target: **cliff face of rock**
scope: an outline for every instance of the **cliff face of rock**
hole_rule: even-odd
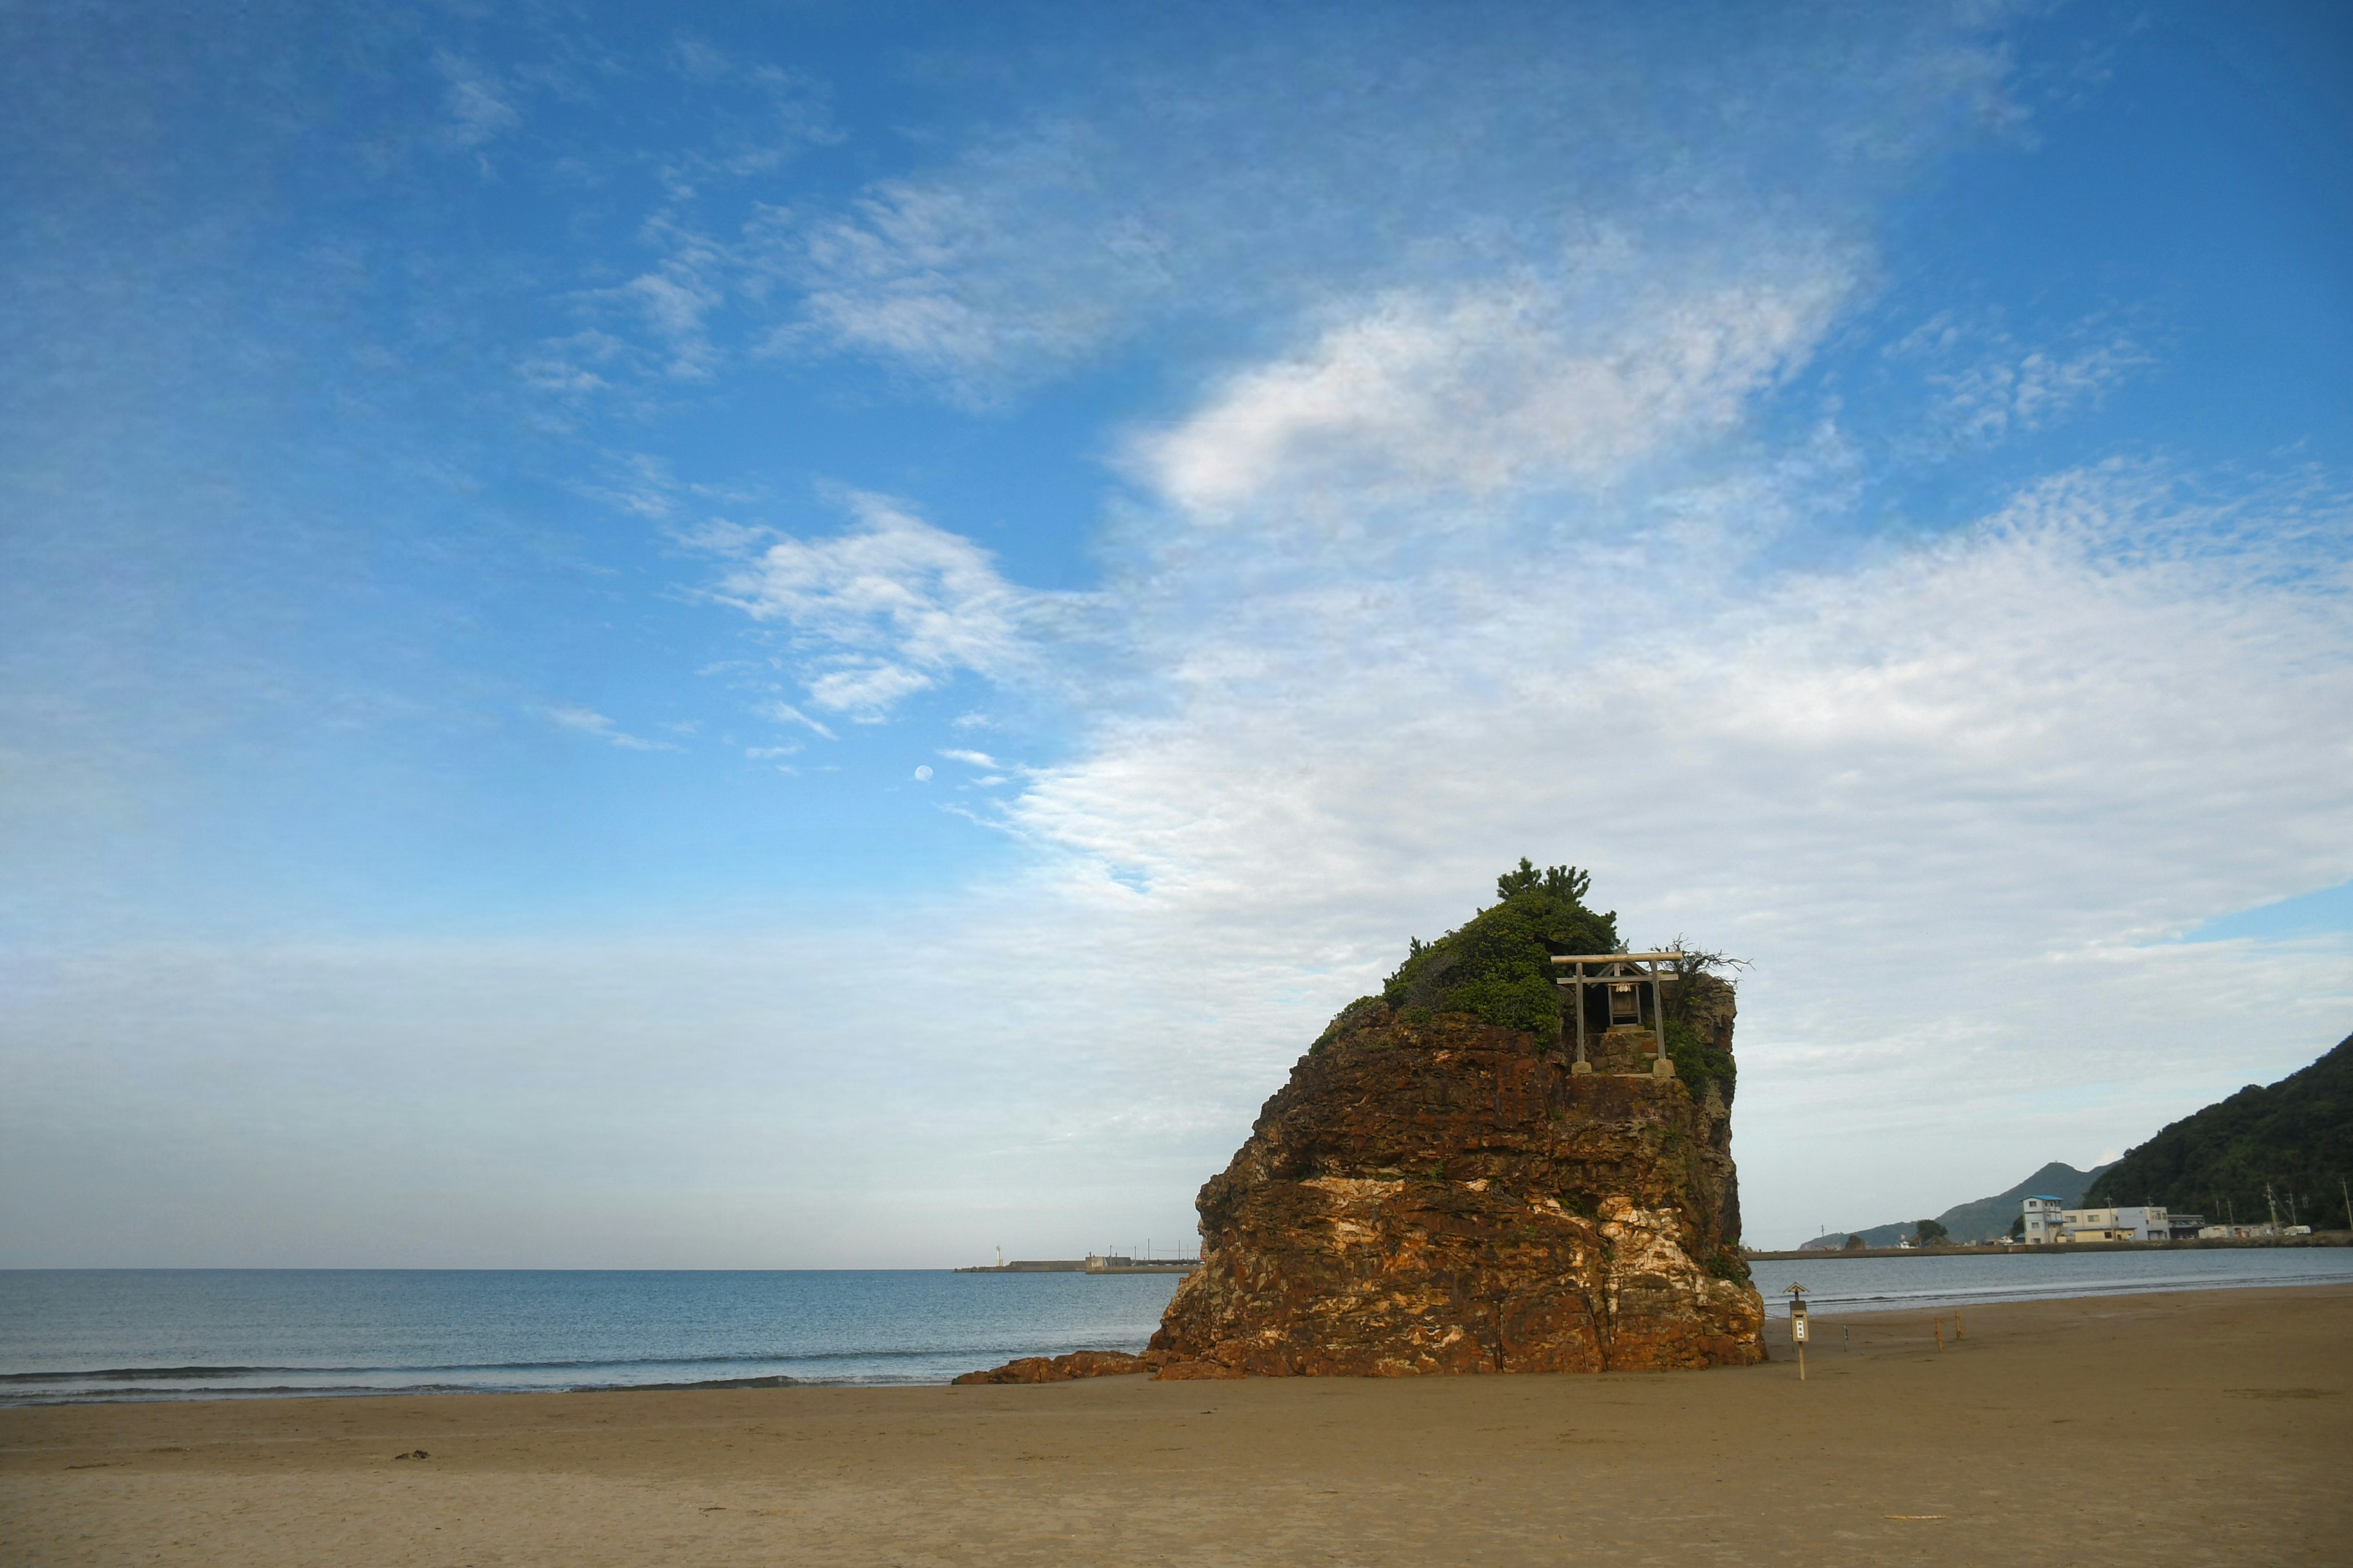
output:
[[[1649,1072],[1648,1033],[1594,1041],[1594,1073],[1575,1074],[1551,1037],[1370,998],[1349,1008],[1271,1099],[1232,1163],[1200,1191],[1202,1267],[1181,1283],[1151,1344],[1166,1376],[1351,1374],[1694,1368],[1762,1361],[1762,1304],[1739,1258],[1739,1218],[1727,1109],[1712,1079],[1692,1087]],[[1730,1050],[1731,989],[1703,974],[1684,1008],[1720,1050]]]

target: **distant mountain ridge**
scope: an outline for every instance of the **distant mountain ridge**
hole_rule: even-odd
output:
[[[2021,1215],[2022,1199],[2030,1195],[2050,1195],[2075,1207],[2096,1180],[2116,1168],[2114,1163],[2084,1171],[2054,1161],[2004,1193],[1953,1206],[1934,1217],[1946,1227],[1951,1241],[1957,1243],[1995,1240],[2008,1233],[2012,1221]],[[1849,1233],[1832,1233],[1800,1245],[1802,1249],[1834,1249],[1843,1246],[1849,1234],[1861,1236],[1870,1247],[1894,1247],[1902,1237],[1913,1235],[1917,1219],[1888,1223]]]
[[[2342,1182],[2353,1177],[2353,1037],[2348,1037],[2312,1064],[2267,1087],[2252,1085],[2167,1127],[2100,1173],[2088,1194],[2096,1203],[2153,1204],[2242,1223],[2270,1218],[2266,1184],[2283,1223],[2293,1217],[2320,1228],[2344,1228],[2349,1224]]]

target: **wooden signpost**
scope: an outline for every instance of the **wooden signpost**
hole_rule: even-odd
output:
[[[1790,1310],[1792,1341],[1798,1351],[1801,1381],[1806,1381],[1805,1346],[1809,1337],[1809,1322],[1808,1309],[1804,1298],[1806,1291],[1802,1285],[1794,1283],[1787,1289],[1791,1298]]]

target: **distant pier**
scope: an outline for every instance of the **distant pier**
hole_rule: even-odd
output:
[[[1080,1259],[1019,1260],[992,1265],[961,1267],[954,1271],[960,1273],[1080,1273],[1092,1275],[1186,1274],[1200,1267],[1198,1258],[1141,1258],[1122,1255],[1091,1255]]]

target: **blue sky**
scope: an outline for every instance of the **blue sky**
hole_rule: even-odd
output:
[[[918,1264],[1187,1234],[1191,1197],[1326,1016],[1471,908],[1517,856],[1580,864],[1637,941],[1681,935],[1746,955],[1737,1136],[1753,1241],[1943,1208],[2058,1158],[2087,1164],[2237,1085],[2300,1066],[2353,1026],[2352,637],[2353,30],[2337,7],[2045,6],[892,7],[20,8],[0,18],[0,970],[9,1263]]]

